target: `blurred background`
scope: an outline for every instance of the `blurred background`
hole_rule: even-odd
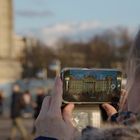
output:
[[[34,109],[37,103],[36,99],[38,90],[43,89],[44,94],[48,94],[51,92],[53,85],[55,76],[59,74],[62,68],[67,67],[105,68],[117,68],[121,70],[125,73],[126,59],[129,49],[132,45],[133,40],[139,28],[140,17],[138,15],[140,12],[140,0],[119,0],[115,1],[109,0],[104,1],[102,0],[60,0],[62,1],[54,0],[0,0],[0,101],[1,109],[0,124],[0,139],[5,140],[10,134],[11,123],[10,118],[10,112],[12,88],[14,84],[19,84],[21,93],[29,92],[33,103],[31,111],[24,111],[23,116],[27,119],[25,123],[30,132],[32,131],[33,121],[32,117],[34,112]]]

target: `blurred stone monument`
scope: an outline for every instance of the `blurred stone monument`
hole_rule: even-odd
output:
[[[14,45],[14,41],[13,24],[13,9],[12,0],[0,0],[0,83],[5,83],[15,81],[15,80],[20,78],[22,70],[21,66],[18,60],[14,58],[12,54],[14,54],[14,48],[13,50]]]

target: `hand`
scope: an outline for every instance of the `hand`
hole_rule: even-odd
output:
[[[111,105],[107,103],[103,104],[102,106],[105,110],[109,118],[116,113],[117,113],[117,110]],[[126,103],[127,95],[127,94],[126,90],[122,90],[121,93],[121,95],[120,100],[118,106],[119,104],[119,111],[122,111]]]
[[[117,110],[111,105],[107,103],[103,104],[102,106],[105,110],[107,114],[108,118],[109,118],[113,115],[117,113]]]
[[[63,112],[61,112],[62,98],[62,83],[60,78],[56,78],[54,89],[54,93],[50,96],[45,97],[45,99],[44,99],[40,113],[35,123],[36,129],[36,136],[44,136],[58,139],[59,140],[66,140],[64,139],[70,140],[74,140],[74,136],[75,138],[77,134],[79,135],[78,131],[76,129],[72,124],[72,111],[74,108],[74,104],[69,104],[64,108]]]
[[[127,98],[128,94],[126,90],[121,90],[121,95],[120,100],[118,106],[119,104],[119,111],[127,111]]]

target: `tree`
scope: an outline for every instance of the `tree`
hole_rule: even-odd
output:
[[[36,46],[30,46],[31,48],[30,52],[27,48],[25,51],[25,56],[23,62],[22,60],[23,72],[22,77],[25,78],[37,77],[36,76],[36,75],[40,70],[45,69],[50,70],[48,69],[51,62],[55,57],[55,55],[53,51],[45,45],[43,43],[39,42],[34,45]]]

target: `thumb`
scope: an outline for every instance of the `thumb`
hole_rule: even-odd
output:
[[[72,113],[74,108],[74,104],[71,103],[67,105],[63,110],[63,118],[66,123],[68,123],[72,124]]]
[[[102,105],[103,109],[105,109],[106,113],[107,113],[108,117],[110,117],[116,113],[117,113],[117,110],[111,105],[106,103]]]

